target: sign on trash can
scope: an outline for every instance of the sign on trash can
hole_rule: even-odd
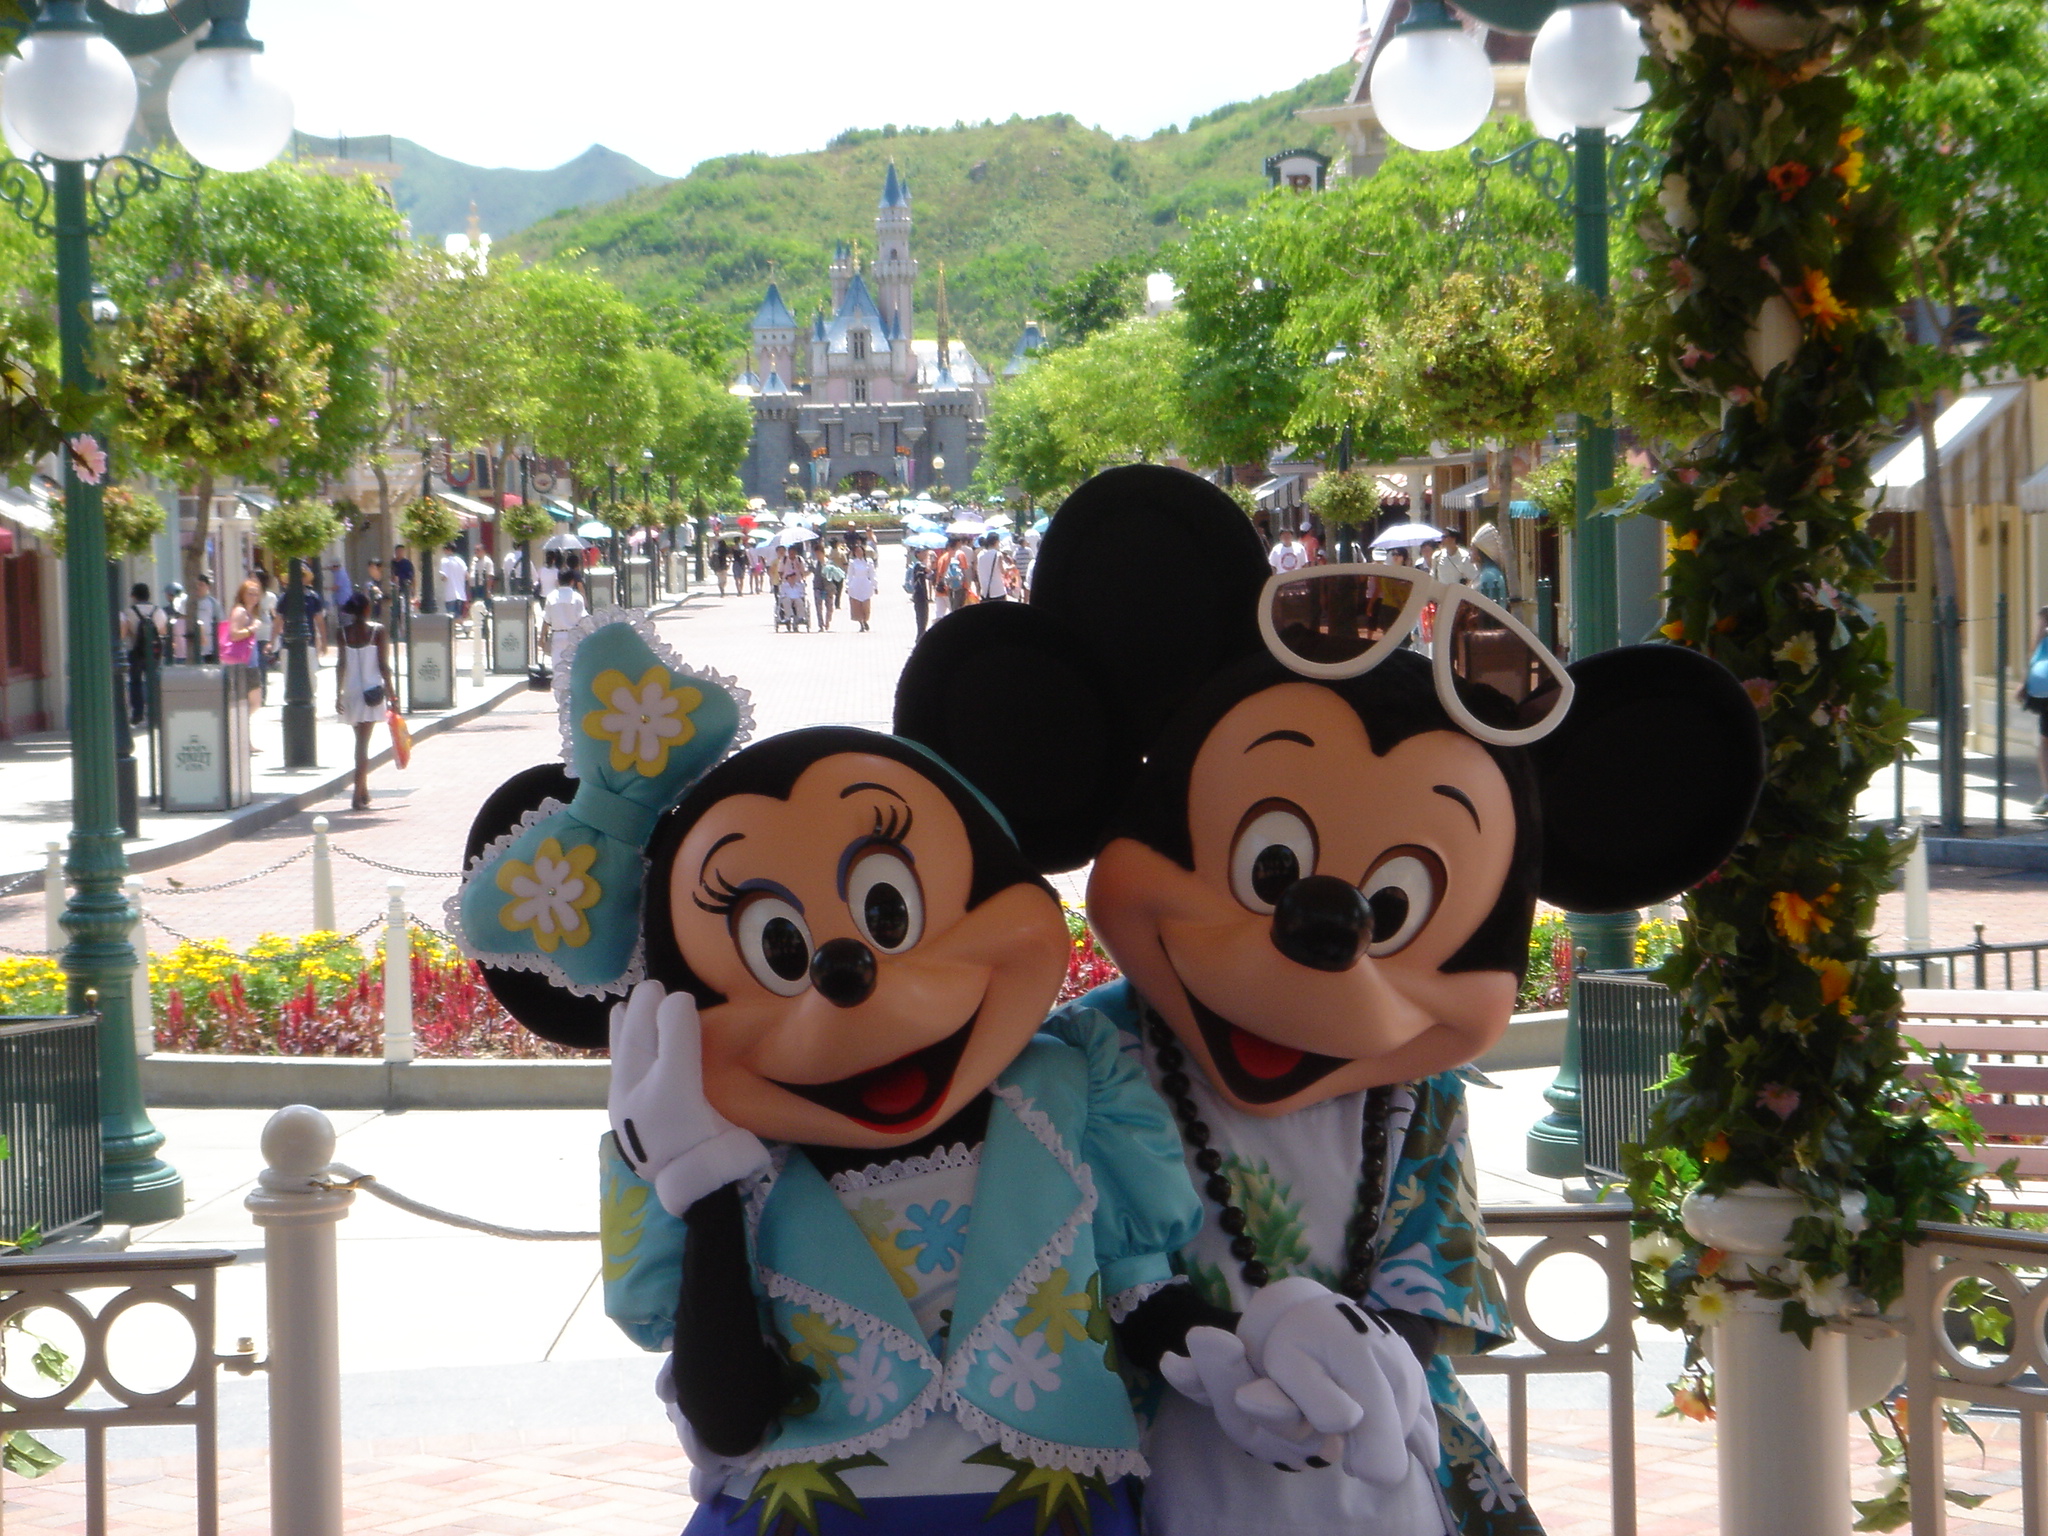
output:
[[[496,673],[523,673],[529,670],[531,662],[533,609],[531,599],[522,596],[493,598],[490,603],[491,623],[491,670]]]
[[[252,668],[241,666],[166,666],[159,673],[162,728],[159,734],[163,809],[168,812],[216,812],[238,808],[252,799],[248,694],[256,679]]]
[[[454,615],[444,612],[414,614],[410,620],[407,654],[408,710],[444,710],[453,708],[455,702]]]

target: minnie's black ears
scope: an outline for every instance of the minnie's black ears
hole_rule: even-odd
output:
[[[610,1000],[576,996],[539,973],[484,966],[481,971],[492,994],[523,1027],[556,1044],[581,1049],[602,1049],[608,1044]],[[551,798],[567,803],[575,796],[577,785],[560,762],[552,762],[518,772],[488,797],[472,824],[465,846],[463,864],[465,871],[491,841],[513,829],[524,814]]]
[[[1720,866],[1746,830],[1763,782],[1765,759],[1760,719],[1741,685],[1725,667],[1689,649],[1647,644],[1600,653],[1569,668],[1578,690],[1563,726],[1528,749],[1539,780],[1544,853],[1538,894],[1569,912],[1614,913],[1666,899],[1702,880]]]
[[[1269,572],[1264,549],[1251,521],[1226,493],[1196,475],[1162,466],[1134,465],[1105,470],[1076,489],[1051,521],[1032,573],[1032,606],[1060,621],[1095,654],[1106,692],[1118,701],[1139,741],[1149,742],[1195,686],[1261,646],[1256,616],[1258,596]]]
[[[896,733],[929,748],[991,800],[1010,823],[1027,863],[1046,873],[1076,868],[1094,856],[1099,838],[1137,768],[1140,752],[1125,703],[1111,695],[1098,660],[1073,633],[1044,613],[1018,603],[987,603],[957,611],[932,627],[914,650],[899,679],[894,726]]]

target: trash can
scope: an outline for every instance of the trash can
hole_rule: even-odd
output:
[[[623,569],[624,603],[629,608],[647,609],[653,604],[652,578],[653,572],[652,561],[646,557],[627,558],[622,564]]]
[[[587,567],[583,573],[587,608],[593,613],[618,606],[618,589],[617,572],[611,567]]]
[[[501,597],[491,599],[491,668],[494,673],[525,673],[531,666],[533,612],[531,600],[525,597]]]
[[[165,812],[223,811],[241,807],[251,799],[248,691],[255,681],[254,669],[241,666],[166,666],[158,673],[162,728],[159,734],[162,801]]]
[[[407,658],[408,705],[409,710],[444,710],[452,708],[455,702],[454,635],[454,615],[444,612],[415,614],[411,619]]]

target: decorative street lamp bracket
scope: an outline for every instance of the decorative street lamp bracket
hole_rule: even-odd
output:
[[[82,234],[89,239],[106,235],[132,198],[158,191],[166,180],[195,183],[203,173],[185,174],[169,171],[138,158],[123,154],[87,162],[85,179],[86,205]],[[27,160],[12,158],[0,159],[0,199],[42,238],[56,238],[61,228],[52,210],[55,199],[54,171],[57,163],[39,152]]]

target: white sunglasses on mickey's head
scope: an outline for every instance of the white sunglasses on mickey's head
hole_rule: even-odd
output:
[[[1266,648],[1288,669],[1307,678],[1344,679],[1365,674],[1402,647],[1419,626],[1428,605],[1435,602],[1433,671],[1437,696],[1455,723],[1478,739],[1499,746],[1521,746],[1542,738],[1562,723],[1574,693],[1574,683],[1562,665],[1527,628],[1504,609],[1467,586],[1441,582],[1419,568],[1377,563],[1312,567],[1272,575],[1261,593],[1258,618]]]

